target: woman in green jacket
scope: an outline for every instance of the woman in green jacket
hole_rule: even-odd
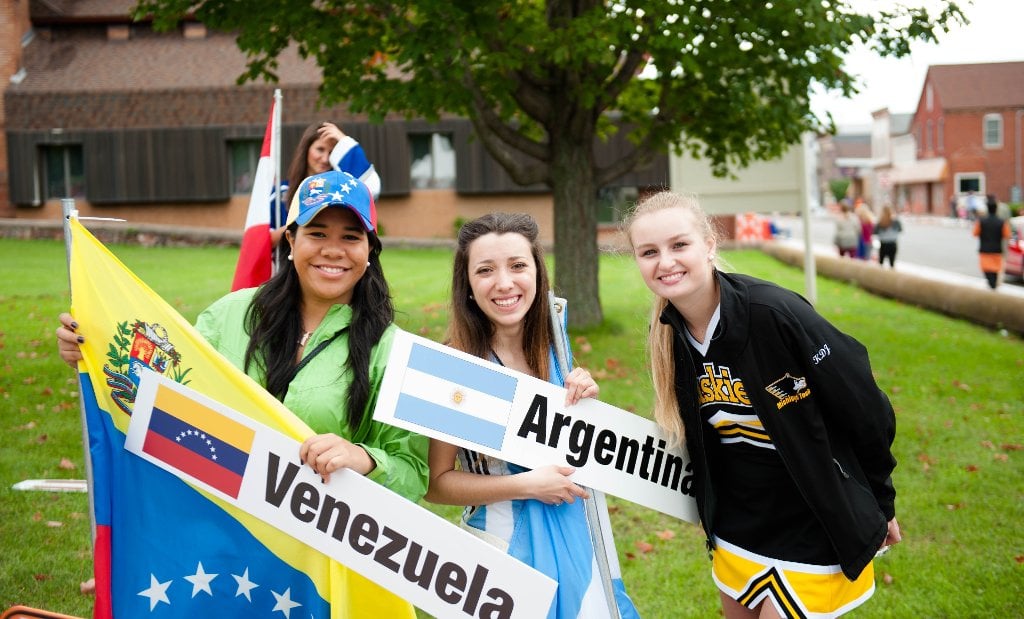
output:
[[[415,502],[427,491],[427,438],[372,420],[372,413],[395,329],[393,305],[379,259],[382,247],[376,232],[375,212],[370,192],[364,184],[345,172],[331,171],[305,178],[289,211],[285,235],[291,249],[274,276],[261,287],[236,291],[211,304],[198,318],[196,327],[221,354],[266,388],[317,433],[303,442],[299,457],[326,481],[332,472],[344,467],[358,472]],[[62,314],[57,336],[61,357],[73,367],[81,357],[78,346],[81,341],[70,314]]]

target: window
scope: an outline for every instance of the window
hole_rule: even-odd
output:
[[[597,209],[597,222],[603,224],[618,223],[622,221],[630,206],[636,203],[639,195],[636,187],[608,187],[598,190]]]
[[[84,197],[84,171],[82,145],[43,145],[41,155],[43,200],[67,198],[79,198]]]
[[[1003,137],[1002,116],[999,114],[986,114],[983,120],[983,143],[986,148],[1000,148],[1003,143]]]
[[[933,148],[933,143],[932,139],[933,133],[933,124],[931,119],[926,120],[925,139],[925,145],[924,150],[930,153]]]
[[[941,154],[944,150],[944,118],[939,118],[937,124],[937,141],[936,148],[937,152]]]
[[[965,194],[972,191],[976,194],[983,195],[985,190],[983,173],[965,173],[963,174],[956,174],[954,181],[958,193]]]
[[[431,133],[429,134],[410,134],[411,167],[410,172],[412,189],[447,189],[455,187],[455,153],[450,134]]]
[[[235,140],[228,143],[229,155],[229,171],[230,193],[235,194],[247,194],[251,192],[255,177],[258,162],[262,146],[262,140]]]
[[[926,111],[932,111],[933,107],[933,92],[932,85],[928,84],[926,88]]]

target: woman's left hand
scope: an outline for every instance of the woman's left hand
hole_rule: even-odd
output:
[[[902,538],[900,527],[895,517],[887,523],[887,534],[885,539],[883,542],[882,549],[900,542]]]
[[[325,483],[329,481],[330,473],[341,468],[349,468],[363,475],[368,474],[376,467],[376,463],[362,447],[334,434],[323,434],[313,436],[305,440],[300,447],[299,457],[302,462],[308,465],[319,475]]]
[[[588,371],[582,368],[578,367],[569,373],[565,381],[566,396],[565,405],[568,406],[575,404],[581,399],[586,397],[595,398],[599,395],[599,387]]]
[[[331,140],[336,144],[346,136],[339,126],[331,122],[323,122],[318,130],[318,138],[327,138]]]

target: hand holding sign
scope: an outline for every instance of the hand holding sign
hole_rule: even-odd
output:
[[[565,389],[401,330],[396,334],[373,418],[533,469],[551,465],[574,466],[573,482],[622,497],[692,523],[697,521],[689,459],[681,448],[669,447],[667,437],[654,422],[590,398],[584,398],[567,410]]]

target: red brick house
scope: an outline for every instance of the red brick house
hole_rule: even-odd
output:
[[[0,217],[60,220],[60,197],[73,196],[81,214],[123,218],[135,223],[171,224],[242,230],[249,197],[249,182],[256,163],[275,87],[282,88],[282,166],[285,170],[305,126],[329,118],[362,143],[383,179],[378,209],[381,227],[386,236],[451,238],[455,221],[495,210],[526,211],[536,216],[548,240],[553,234],[552,197],[545,186],[518,187],[474,138],[469,119],[447,116],[436,122],[394,119],[375,125],[339,106],[320,108],[316,100],[321,70],[292,52],[279,60],[279,84],[235,83],[246,65],[232,35],[209,31],[199,22],[186,22],[173,32],[156,33],[148,22],[130,19],[136,0],[20,0],[0,3],[0,81],[4,86],[0,115]],[[668,154],[643,170],[629,174],[603,190],[601,206],[607,220],[616,201],[652,186],[668,186]],[[598,147],[597,158],[607,160],[628,146],[621,131],[618,137]]]
[[[955,197],[962,200],[970,191],[982,195],[992,193],[1002,202],[1020,202],[1024,170],[1024,62],[992,63],[930,66],[927,73],[910,131],[916,140],[918,160],[944,159],[946,164],[942,182],[942,196],[936,191],[919,193],[908,207],[911,211],[946,215],[950,214],[950,201]]]

